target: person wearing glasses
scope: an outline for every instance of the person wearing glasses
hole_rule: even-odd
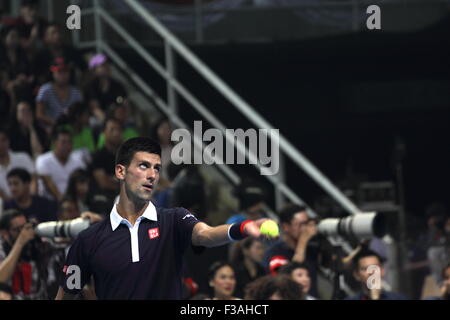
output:
[[[277,242],[273,243],[266,251],[264,264],[268,271],[274,275],[277,274],[279,268],[284,265],[290,262],[302,263],[308,266],[308,269],[311,270],[311,285],[310,294],[317,297],[317,277],[316,270],[318,269],[319,249],[315,242],[310,240],[317,234],[317,228],[315,220],[309,218],[306,207],[292,204],[288,204],[281,210],[279,215],[280,223],[280,227],[282,234]]]

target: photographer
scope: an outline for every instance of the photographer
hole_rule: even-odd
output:
[[[310,294],[317,297],[317,273],[319,257],[319,247],[310,241],[317,233],[316,221],[310,220],[305,207],[291,204],[289,204],[279,213],[281,228],[283,234],[282,238],[266,251],[265,264],[268,269],[271,273],[275,273],[280,266],[290,261],[306,264],[311,272],[311,289]]]
[[[383,259],[375,252],[369,249],[361,249],[354,257],[352,261],[353,273],[354,278],[360,283],[360,291],[354,296],[345,298],[348,300],[406,300],[406,297],[401,294],[396,293],[384,290],[383,289],[382,283],[384,275]],[[375,284],[371,281],[375,280]],[[373,284],[373,288],[369,286]],[[376,279],[377,275],[380,278]],[[378,275],[376,273],[378,269]]]
[[[35,232],[32,223],[28,222],[26,217],[22,212],[13,209],[5,211],[0,221],[0,229],[1,233],[0,242],[0,282],[10,284],[15,298],[20,299],[47,299],[51,284],[56,281],[54,271],[51,267],[58,261],[57,256],[48,244],[35,237]]]

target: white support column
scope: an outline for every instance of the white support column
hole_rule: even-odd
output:
[[[102,28],[101,22],[102,23],[99,11],[100,7],[100,2],[99,0],[95,0],[93,1],[94,9],[94,16],[95,34],[96,52],[99,53],[101,52],[102,43],[103,39]]]
[[[169,42],[165,40],[165,51],[166,67],[167,73],[170,79],[176,79],[176,58],[174,54],[173,50]],[[176,91],[173,86],[172,81],[166,81],[167,89],[167,96],[169,109],[172,113],[177,114],[178,110],[178,100]]]

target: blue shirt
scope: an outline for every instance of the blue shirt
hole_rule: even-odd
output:
[[[43,102],[46,106],[46,115],[53,119],[55,119],[66,111],[70,106],[76,102],[82,101],[82,96],[80,92],[76,87],[70,86],[69,91],[68,97],[66,101],[61,101],[57,95],[52,82],[50,82],[41,86],[39,90],[36,98],[36,102]]]
[[[144,213],[133,226],[118,214],[115,205],[111,212],[110,219],[106,219],[81,232],[69,250],[65,264],[61,286],[67,293],[76,294],[81,290],[69,286],[71,274],[65,272],[68,266],[73,265],[79,266],[81,273],[81,289],[87,283],[93,274],[97,299],[182,299],[182,278],[183,256],[184,252],[191,243],[193,226],[200,221],[185,208],[173,208],[169,209],[155,208],[150,201]]]

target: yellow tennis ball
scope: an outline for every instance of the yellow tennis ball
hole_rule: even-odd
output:
[[[260,230],[261,234],[263,234],[269,237],[278,237],[279,235],[279,229],[277,223],[271,220],[267,220],[261,225]]]

